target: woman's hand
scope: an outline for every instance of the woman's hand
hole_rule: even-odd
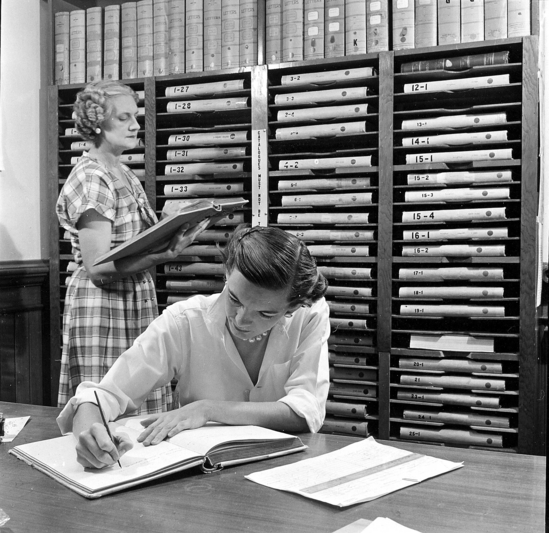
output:
[[[134,446],[127,435],[123,434],[115,436],[115,444],[110,438],[103,424],[99,423],[95,423],[88,429],[79,434],[76,446],[77,456],[77,462],[86,468],[90,468],[101,469],[112,465],[116,462],[128,451]]]
[[[172,238],[169,242],[159,242],[154,251],[147,254],[127,257],[100,265],[94,265],[94,261],[99,257],[110,250],[112,222],[92,209],[88,209],[81,216],[77,224],[84,265],[91,280],[98,288],[109,283],[136,273],[144,271],[159,264],[174,260],[180,255],[209,224],[210,220],[206,219],[194,225],[184,224]]]
[[[172,437],[184,430],[198,428],[204,426],[209,420],[207,414],[207,405],[205,400],[197,401],[175,410],[149,417],[140,423],[147,428],[140,435],[137,440],[146,446],[158,444],[167,437]]]
[[[196,237],[206,229],[209,224],[209,219],[206,219],[194,225],[183,224],[176,234],[171,239],[166,249],[163,253],[167,254],[170,259],[174,259],[186,248],[191,245]]]

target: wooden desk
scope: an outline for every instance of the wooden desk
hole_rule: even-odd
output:
[[[7,453],[12,446],[59,436],[55,418],[60,410],[55,408],[0,402],[0,410],[8,417],[30,415],[31,419],[13,443],[0,444],[0,508],[11,518],[0,531],[18,533],[116,532],[269,533],[330,533],[360,518],[373,520],[378,516],[388,517],[422,533],[504,533],[508,532],[539,533],[545,531],[545,488],[546,460],[542,457],[392,442],[393,446],[455,461],[464,461],[465,467],[370,502],[342,509],[256,484],[244,478],[246,474],[329,452],[353,442],[357,438],[328,435],[303,435],[302,439],[310,447],[305,452],[227,469],[219,473],[207,475],[194,470],[181,473],[126,491],[95,500],[87,500],[66,488]]]

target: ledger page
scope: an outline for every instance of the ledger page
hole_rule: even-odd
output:
[[[292,464],[254,473],[245,477],[250,480],[269,487],[296,493],[306,497],[341,507],[373,500],[387,494],[418,483],[432,477],[460,468],[463,464],[414,453],[378,443],[370,437],[336,451]]]

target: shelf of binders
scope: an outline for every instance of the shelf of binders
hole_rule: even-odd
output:
[[[196,294],[210,294],[222,291],[224,284],[224,275],[219,246],[224,246],[238,224],[251,222],[251,143],[252,118],[251,69],[234,69],[229,71],[189,75],[156,81],[156,198],[159,217],[200,199],[244,198],[250,203],[220,220],[203,232],[191,246],[175,261],[159,267],[157,275],[157,294],[160,308]]]
[[[239,221],[280,226],[304,239],[330,283],[327,299],[331,308],[332,334],[329,342],[331,381],[324,431],[525,453],[544,453],[545,371],[540,363],[535,296],[536,246],[535,220],[538,200],[538,117],[537,38],[529,37],[329,59],[170,76],[145,80],[147,103],[146,190],[159,215],[170,201],[182,202],[205,198],[245,197],[251,202],[226,225],[210,229],[167,275],[162,266],[156,271],[159,305],[198,293],[207,294],[223,288],[223,269],[215,243],[224,244]],[[61,105],[59,117],[50,110],[52,170],[63,181],[72,167],[66,160],[77,155],[60,126],[64,119],[70,127],[70,108],[79,86],[51,87],[52,111]],[[400,72],[403,63],[484,54],[490,52],[506,58],[502,64],[470,66],[467,71]],[[509,84],[405,92],[405,85],[509,75]],[[61,262],[52,266],[52,278],[62,285],[70,271],[70,243],[61,232],[50,254]],[[197,108],[198,101],[248,99],[240,108]],[[191,94],[200,85],[237,80],[244,84],[207,89],[203,94]],[[261,180],[268,153],[269,181]],[[346,90],[340,99],[331,91]],[[57,304],[58,286],[51,289]],[[214,166],[230,162],[235,168]]]
[[[520,45],[509,43],[477,51],[478,64],[463,71],[432,70],[395,74],[394,118],[394,146],[392,332],[390,378],[390,438],[511,451],[518,448],[519,364],[521,322],[520,299],[520,276],[522,213],[522,58]],[[395,70],[410,71],[410,56],[395,62]],[[459,56],[456,50],[445,57]]]
[[[379,130],[377,56],[352,60],[296,64],[270,68],[268,73],[269,145],[269,224],[280,227],[296,235],[305,242],[330,284],[326,297],[329,305],[332,334],[329,340],[330,360],[330,393],[325,424],[321,431],[365,436],[377,432],[378,360],[375,345],[376,315],[376,289],[378,158]]]
[[[505,353],[497,354],[481,351],[468,353],[446,350],[417,350],[402,350],[391,357],[391,438],[396,438],[479,448],[493,448],[508,451],[516,451],[518,430],[519,366],[516,359],[507,357]],[[416,342],[421,345],[419,337]]]

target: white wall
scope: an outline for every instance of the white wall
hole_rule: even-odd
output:
[[[47,209],[44,192],[46,183],[47,157],[45,148],[47,137],[47,52],[47,3],[43,0],[2,0],[1,33],[1,62],[0,79],[1,133],[0,137],[3,165],[0,175],[0,261],[46,259],[48,246],[47,233]]]
[[[48,220],[50,207],[45,202],[45,188],[47,184],[47,86],[49,63],[51,59],[48,49],[48,9],[46,0],[0,0],[2,12],[1,21],[0,126],[0,261],[43,259],[48,258]],[[540,0],[540,52],[541,82],[540,97],[544,103],[549,101],[549,58],[545,52],[545,47],[549,46],[549,2]],[[540,254],[541,260],[547,265],[549,242],[548,190],[543,190],[543,209],[540,205],[540,227],[544,247]],[[549,138],[541,129],[542,176],[547,186],[547,152],[549,148]],[[541,123],[545,128],[549,119],[549,106],[541,104]]]
[[[549,54],[548,50],[549,44],[549,2],[540,1],[540,59],[540,139],[541,175],[540,200],[538,216],[539,232],[539,242],[540,250],[539,254],[540,268],[538,279],[538,288],[537,292],[538,306],[541,302],[541,294],[542,278],[547,282],[548,274],[549,252],[549,136],[547,129],[549,122]]]

